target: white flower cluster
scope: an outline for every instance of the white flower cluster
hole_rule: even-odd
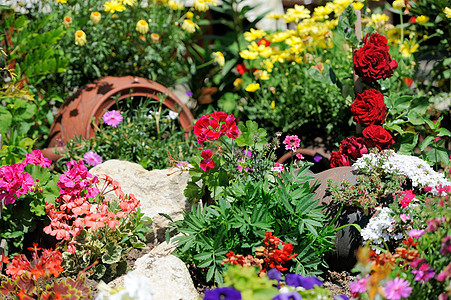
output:
[[[28,14],[31,9],[35,9],[38,8],[40,12],[41,11],[45,12],[46,13],[50,11],[50,7],[48,5],[44,6],[42,5],[42,1],[38,0],[0,0],[0,4],[3,5],[11,7],[15,12],[23,14]]]
[[[395,221],[391,215],[392,211],[390,208],[386,207],[383,208],[377,207],[377,215],[371,218],[369,222],[365,228],[361,232],[364,244],[368,241],[373,245],[381,245],[385,242],[392,240],[398,240],[403,238],[403,233],[396,232],[395,225]],[[377,248],[375,252],[378,252]]]
[[[419,187],[423,188],[426,186],[432,187],[432,194],[438,195],[438,190],[434,187],[441,185],[451,185],[450,181],[444,178],[443,174],[434,171],[430,165],[419,157],[398,154],[391,150],[386,150],[381,154],[373,154],[375,153],[365,154],[360,158],[359,158],[353,166],[355,170],[364,170],[370,168],[383,168],[387,174],[398,174],[407,176],[412,182],[412,187]]]
[[[102,282],[98,285],[99,292],[95,300],[152,300],[153,290],[152,292],[150,279],[142,275],[135,274],[132,272],[128,272],[124,278],[124,288],[117,290],[110,288],[109,286]]]

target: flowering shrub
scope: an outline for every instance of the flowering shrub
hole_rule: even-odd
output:
[[[33,254],[31,263],[25,255],[16,255],[11,262],[3,254],[1,262],[7,265],[6,273],[12,277],[10,278],[0,274],[0,294],[5,297],[12,296],[16,296],[20,299],[62,299],[66,297],[73,299],[90,299],[90,288],[85,285],[85,277],[82,272],[75,280],[71,278],[57,279],[64,270],[61,265],[63,260],[61,252],[57,249],[43,249],[40,257],[37,252],[42,249],[35,243],[29,249]]]
[[[131,247],[144,247],[143,243],[138,240],[145,240],[144,234],[151,230],[145,226],[150,220],[142,215],[139,211],[140,202],[133,194],[125,195],[116,181],[107,175],[103,179],[103,185],[99,188],[99,178],[90,174],[82,161],[77,162],[73,161],[67,163],[68,171],[61,175],[58,184],[60,188],[60,195],[54,203],[47,203],[45,208],[51,223],[43,229],[45,233],[56,237],[56,239],[62,241],[65,250],[64,254],[66,269],[66,273],[75,274],[93,264],[97,265],[93,269],[92,276],[99,278],[105,277],[110,278],[126,272],[126,263],[124,258]],[[118,200],[113,200],[105,195],[113,190]]]

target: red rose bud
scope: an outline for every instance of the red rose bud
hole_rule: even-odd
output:
[[[387,112],[387,108],[384,101],[383,94],[375,89],[365,90],[363,93],[357,95],[357,97],[351,105],[351,112],[354,117],[354,121],[365,126],[368,126],[372,124],[381,125],[385,120]]]
[[[366,139],[367,144],[371,147],[376,147],[381,150],[384,150],[388,148],[393,144],[395,143],[390,133],[381,126],[379,125],[370,125],[363,130],[363,134]]]

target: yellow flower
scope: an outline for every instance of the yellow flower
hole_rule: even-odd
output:
[[[295,5],[295,7],[293,8],[288,9],[286,14],[285,19],[287,23],[294,22],[298,22],[300,18],[301,19],[305,19],[310,18],[310,11],[302,5]]]
[[[268,72],[264,70],[257,70],[253,73],[256,79],[265,80],[269,80],[270,78]]]
[[[404,40],[403,44],[400,45],[399,50],[400,51],[402,56],[405,57],[409,57],[418,50],[419,46],[419,44],[414,41],[412,41]]]
[[[75,44],[79,46],[84,46],[86,43],[87,42],[86,35],[82,30],[77,30],[75,33]]]
[[[148,23],[144,20],[139,20],[136,25],[136,29],[139,33],[144,34],[145,34],[149,31],[149,27]]]
[[[131,6],[132,7],[135,5],[136,1],[137,0],[119,0],[123,3],[122,4]]]
[[[371,16],[371,20],[370,24],[373,24],[381,26],[385,24],[385,22],[389,20],[389,16],[388,16],[384,14],[372,14]]]
[[[268,35],[268,40],[273,43],[282,42],[291,36],[296,32],[292,30],[286,30],[288,31],[278,32],[274,33],[269,36]]]
[[[155,43],[159,42],[160,38],[160,36],[156,33],[152,33],[151,36],[152,41]]]
[[[236,78],[234,82],[233,83],[234,87],[238,90],[240,90],[242,88],[244,80],[243,82],[243,79],[239,78]]]
[[[116,0],[113,0],[109,1],[108,3],[108,1],[104,3],[104,9],[106,12],[113,13],[117,11],[117,12],[121,12],[125,10],[125,6],[120,2]]]
[[[183,23],[181,28],[190,33],[193,33],[200,27],[192,21],[188,19],[185,19]]]
[[[274,111],[275,107],[275,102],[274,99],[271,103],[271,109],[273,109]]]
[[[101,19],[101,14],[99,12],[95,11],[93,12],[92,12],[90,16],[90,20],[96,25],[99,24],[99,23]]]
[[[67,0],[57,0],[55,1],[63,4],[67,3]]]
[[[419,24],[421,24],[425,23],[429,21],[429,17],[422,15],[421,15],[416,18],[416,22]]]
[[[251,41],[262,38],[266,35],[266,32],[262,30],[258,30],[251,28],[249,32],[245,32],[244,34],[244,38],[248,41]]]
[[[364,6],[365,5],[361,2],[353,2],[352,4],[354,9],[357,11],[361,10]]]
[[[249,60],[253,60],[258,58],[258,52],[251,51],[247,50],[244,50],[239,53],[242,58],[245,59]]]
[[[72,22],[72,18],[69,16],[65,16],[63,19],[63,23],[62,23],[65,28],[69,28],[71,26]]]
[[[214,60],[219,66],[223,67],[225,63],[225,59],[223,54],[220,52],[218,51],[213,53],[214,59]]]
[[[445,14],[447,18],[451,18],[451,8],[447,7],[445,7],[445,9],[443,11]]]
[[[194,16],[194,14],[190,11],[189,10],[186,14],[186,16],[188,19],[192,19]]]
[[[352,0],[335,0],[333,1],[334,7],[335,17],[338,17],[346,8],[349,4],[353,2]]]
[[[322,20],[329,17],[328,15],[332,13],[333,11],[333,6],[329,5],[325,5],[327,6],[319,6],[314,9],[314,16],[316,16],[318,20]],[[326,3],[329,4],[330,2]]]
[[[256,91],[260,88],[260,84],[258,83],[252,83],[248,85],[245,89],[247,92],[254,92]]]
[[[272,72],[272,70],[274,67],[274,65],[272,61],[268,59],[265,59],[261,64],[262,68],[263,68],[268,72]]]
[[[197,11],[204,12],[209,10],[209,8],[207,4],[204,0],[195,0],[193,4],[194,7]]]
[[[169,4],[169,7],[173,10],[183,10],[185,8],[183,4],[177,1],[171,0],[170,0],[168,4]]]
[[[403,0],[395,0],[392,4],[393,8],[399,10],[405,7],[405,1]]]
[[[282,19],[284,16],[284,14],[269,13],[265,15],[266,18],[271,19],[276,19],[274,20]]]

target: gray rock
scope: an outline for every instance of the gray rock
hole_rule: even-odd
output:
[[[153,292],[153,299],[176,300],[198,300],[199,296],[194,286],[188,270],[183,262],[178,258],[173,255],[155,255],[150,253],[136,260],[133,271],[130,271],[136,276],[145,276],[150,279]],[[108,284],[111,288],[123,287],[125,275],[116,279]]]
[[[158,213],[163,213],[169,215],[174,221],[183,219],[183,211],[190,209],[190,205],[183,193],[189,179],[189,173],[176,168],[172,168],[161,170],[146,171],[141,165],[125,161],[115,160],[109,160],[90,169],[90,173],[97,175],[105,174],[111,177],[118,182],[125,194],[134,194],[136,198],[141,201],[141,211],[153,221],[152,227],[153,233],[149,238],[149,242],[163,242],[165,232],[168,226],[169,221]],[[109,198],[117,198],[113,193],[108,193]]]

